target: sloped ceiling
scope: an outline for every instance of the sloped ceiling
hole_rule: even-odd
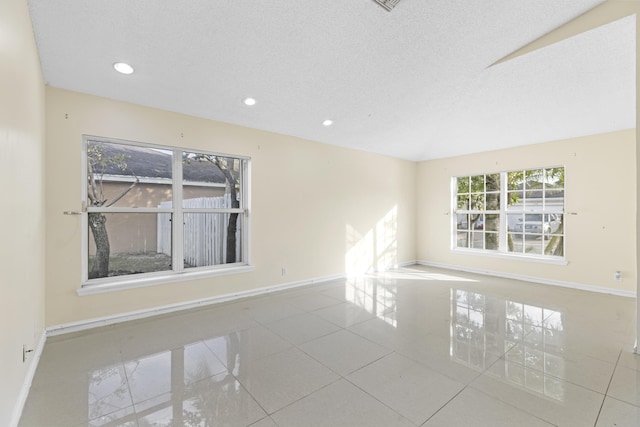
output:
[[[163,0],[29,0],[29,4],[42,67],[47,85],[332,144],[413,160],[431,159],[635,127],[635,17],[626,18],[495,66],[491,64],[603,2],[599,0],[403,0],[390,13],[371,0]],[[111,65],[120,60],[131,64],[136,71],[128,76],[117,74]],[[240,100],[254,96],[257,105],[248,108]],[[333,119],[333,126],[321,126],[324,119]]]

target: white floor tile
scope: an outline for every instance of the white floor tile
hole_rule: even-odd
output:
[[[286,302],[279,300],[273,300],[273,298],[265,298],[251,301],[246,304],[238,303],[240,305],[246,310],[248,315],[257,322],[264,324],[272,322],[292,316],[304,313],[304,311],[291,305]]]
[[[295,307],[308,312],[342,303],[342,301],[323,294],[319,292],[314,292],[290,298],[287,298],[285,301]]]
[[[609,396],[636,406],[640,407],[640,371],[638,370],[628,368],[618,365],[613,376],[608,392]]]
[[[349,427],[408,427],[413,425],[412,423],[345,380],[340,380],[297,402],[275,413],[271,416],[280,427],[336,427],[340,426]]]
[[[335,381],[340,377],[298,349],[290,349],[280,353],[256,360],[239,371],[238,378],[242,384],[265,410],[270,414],[283,407]]]
[[[498,400],[490,397],[476,390],[467,388],[452,401],[425,423],[423,427],[456,427],[463,426],[486,427],[549,427],[553,425]]]
[[[292,346],[289,342],[262,326],[257,326],[252,328],[205,340],[204,342],[226,367],[228,372],[237,375],[241,366],[254,360],[286,350]]]
[[[418,425],[423,423],[464,388],[464,384],[454,381],[403,356],[393,353],[349,375],[347,379],[388,406]]]
[[[299,348],[321,363],[340,375],[344,376],[378,359],[392,351],[374,343],[351,332],[345,330],[341,330],[301,345]]]
[[[316,311],[313,313],[341,327],[345,328],[367,320],[375,318],[375,315],[363,308],[351,303],[346,302],[327,307]]]
[[[524,343],[520,343],[509,350],[505,358],[526,367],[567,381],[604,394],[608,387],[615,368],[615,363],[607,362],[578,353],[569,351],[557,352],[553,349]]]
[[[291,343],[297,345],[305,343],[336,331],[341,330],[338,326],[325,320],[318,316],[312,313],[305,313],[285,318],[265,325],[269,329]]]
[[[601,405],[604,399],[604,395],[573,384],[505,359],[500,359],[469,386],[475,388],[499,400],[555,425],[562,426],[578,426],[594,425]]]
[[[271,417],[266,417],[262,419],[253,424],[252,424],[248,427],[278,427],[272,419]]]
[[[640,407],[635,406],[615,399],[610,397],[606,397],[597,422],[596,427],[610,427],[614,426],[625,427],[633,427],[640,426]]]
[[[632,348],[626,348],[621,351],[620,358],[618,364],[619,365],[630,369],[634,369],[640,371],[640,354],[633,352]]]
[[[640,355],[631,354],[635,330],[635,303],[633,299],[419,266],[388,272],[338,280],[51,338],[45,346],[20,422],[20,427],[141,426],[155,423],[194,424],[265,427],[306,426],[417,426],[426,420],[425,426],[541,426],[550,424],[566,426],[640,425]]]

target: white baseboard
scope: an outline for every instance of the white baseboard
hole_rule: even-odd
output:
[[[549,279],[531,276],[471,268],[455,265],[436,263],[424,261],[417,261],[417,264],[430,267],[440,268],[457,271],[461,271],[478,274],[505,278],[562,287],[600,293],[613,295],[632,298],[636,298],[636,292],[619,290],[603,287],[572,282]]]
[[[234,300],[242,298],[260,295],[309,285],[338,279],[345,278],[346,274],[343,273],[339,274],[318,277],[300,281],[286,283],[234,293],[227,294],[156,307],[79,321],[51,326],[46,329],[47,336],[54,336],[86,330],[98,327],[110,325],[132,320],[137,320],[157,315],[170,313]]]
[[[398,268],[403,267],[408,267],[414,265],[419,264],[419,261],[415,260],[411,260],[413,261],[409,261],[401,263],[397,265]]]
[[[30,363],[22,386],[19,393],[18,397],[10,423],[10,427],[17,427],[23,411],[38,364],[42,354],[47,337],[46,330],[43,330],[36,347],[30,357]]]

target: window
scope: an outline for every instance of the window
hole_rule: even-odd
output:
[[[500,205],[500,174],[480,175],[457,178],[457,206],[456,213],[457,247],[493,250],[498,250]]]
[[[141,278],[165,278],[176,273],[199,272],[219,272],[248,264],[248,224],[247,220],[248,198],[247,181],[249,158],[91,137],[85,137],[83,141],[84,159],[86,166],[85,190],[86,222],[84,226],[84,244],[83,281],[85,285],[112,283]]]
[[[454,248],[546,258],[562,258],[564,254],[564,167],[556,167],[456,177],[454,179],[453,214],[454,220]]]

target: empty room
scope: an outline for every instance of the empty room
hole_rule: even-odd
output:
[[[0,261],[0,425],[12,427],[325,426],[640,426],[640,373],[638,295],[639,198],[637,78],[639,0],[482,0],[359,0],[322,2],[305,0],[5,0],[0,3],[0,176],[2,183]]]

